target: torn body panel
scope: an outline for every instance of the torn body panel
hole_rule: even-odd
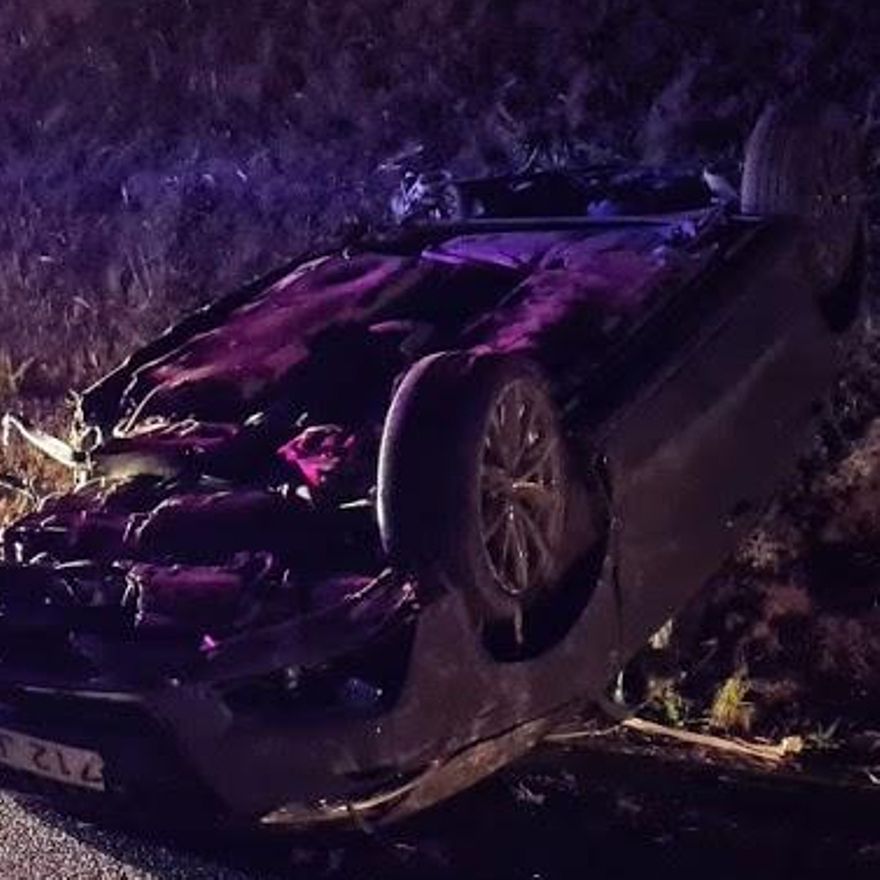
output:
[[[217,327],[202,330],[159,358],[134,369],[118,404],[118,417],[112,435],[89,452],[94,476],[109,479],[110,490],[87,488],[62,501],[55,501],[7,530],[6,545],[18,560],[112,560],[115,565],[220,565],[242,552],[268,552],[279,558],[272,578],[291,580],[299,570],[311,576],[317,559],[338,560],[342,569],[375,574],[381,565],[379,548],[362,540],[369,530],[368,514],[358,515],[357,500],[370,497],[378,438],[395,379],[419,356],[452,345],[480,351],[526,351],[561,379],[569,369],[585,370],[661,294],[693,280],[717,248],[714,231],[684,230],[678,219],[667,226],[459,236],[432,244],[412,258],[369,253],[325,257],[307,264],[231,311]],[[419,351],[405,348],[414,327],[428,327]],[[119,498],[138,498],[129,510]],[[341,534],[337,547],[326,536]]]

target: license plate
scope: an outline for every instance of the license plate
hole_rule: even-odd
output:
[[[88,750],[44,740],[11,730],[0,728],[0,764],[56,781],[84,788],[101,791],[105,791],[104,770],[104,761],[98,753]]]

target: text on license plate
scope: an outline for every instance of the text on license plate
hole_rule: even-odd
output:
[[[104,770],[104,761],[98,753],[88,750],[39,739],[16,731],[0,728],[0,764],[57,781],[94,790],[105,791]]]

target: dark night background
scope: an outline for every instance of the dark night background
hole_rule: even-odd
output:
[[[179,314],[352,224],[383,219],[403,171],[441,169],[468,175],[515,169],[526,160],[592,162],[621,157],[656,163],[693,159],[735,168],[752,125],[766,102],[800,90],[842,102],[872,130],[880,89],[880,6],[873,0],[508,0],[249,0],[4,0],[0,16],[0,407],[22,409],[57,427],[66,423],[68,389],[82,387]],[[825,454],[750,543],[695,627],[701,639],[718,648],[688,691],[667,659],[650,698],[661,721],[680,724],[708,713],[722,729],[774,737],[795,731],[819,747],[847,735],[880,764],[877,706],[880,693],[880,516],[880,431],[869,426],[880,405],[880,371],[874,341],[839,397],[848,419],[834,454]],[[533,860],[564,877],[565,846],[580,835],[588,846],[629,849],[633,869],[650,865],[670,840],[685,841],[688,825],[658,817],[668,808],[697,817],[704,805],[679,792],[673,806],[655,793],[645,802],[616,787],[595,790],[594,802],[613,824],[582,814],[584,801],[562,772],[542,773],[491,787],[488,801],[466,801],[449,814],[454,827],[470,829],[462,845],[479,851],[490,804],[512,840],[504,857],[532,871],[527,840],[554,847],[552,860]],[[746,849],[725,805],[688,823],[704,826],[694,857],[709,859],[715,845]],[[404,846],[392,860],[397,869],[448,868],[448,832],[428,827],[426,863]],[[797,849],[799,833],[773,822],[745,828],[781,859]],[[51,468],[19,449],[3,452],[2,470],[23,469],[45,487],[59,478]],[[305,871],[326,871],[330,862],[303,854]],[[861,568],[839,567],[854,545]],[[605,854],[593,866],[611,872],[615,862]],[[0,515],[20,511],[19,503],[1,502]],[[535,799],[563,807],[542,815]],[[718,864],[704,876],[728,876]]]
[[[764,102],[806,83],[860,111],[868,106],[880,50],[880,9],[873,2],[637,0],[518,0],[509,3],[451,0],[311,2],[204,0],[11,0],[0,9],[0,298],[2,354],[21,391],[32,396],[57,395],[89,378],[184,306],[211,296],[302,248],[354,216],[380,216],[403,168],[445,168],[469,174],[515,167],[534,149],[583,161],[622,155],[657,161],[701,155],[717,158],[735,156]]]

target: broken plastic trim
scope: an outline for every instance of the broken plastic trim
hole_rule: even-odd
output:
[[[522,723],[494,737],[472,742],[445,760],[434,761],[397,785],[383,788],[360,799],[348,801],[322,801],[312,804],[292,802],[261,817],[260,822],[263,826],[280,826],[296,829],[318,825],[349,822],[355,825],[369,821],[381,824],[401,819],[470,787],[531,749],[559,723],[559,718],[549,716]]]
[[[61,465],[74,470],[78,470],[88,466],[88,454],[76,449],[70,444],[34,426],[24,417],[6,413],[2,418],[2,445],[5,449],[10,445],[13,431],[15,432],[31,446]]]

